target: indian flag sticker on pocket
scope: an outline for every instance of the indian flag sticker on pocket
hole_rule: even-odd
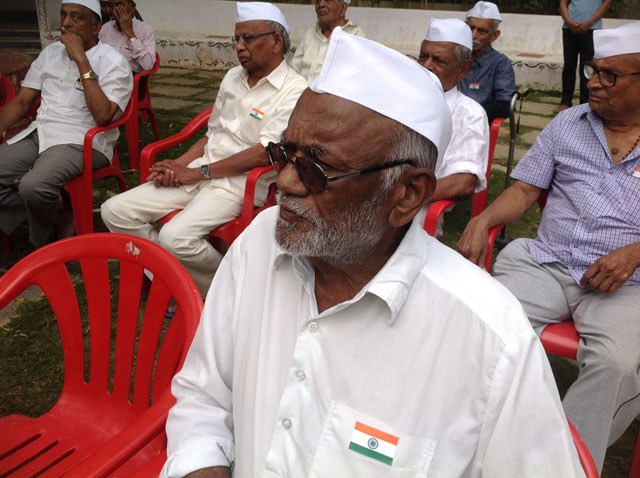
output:
[[[631,175],[635,178],[640,178],[640,167],[636,167]]]
[[[469,89],[472,90],[479,90],[480,88],[480,84],[478,83],[470,83],[469,85]]]
[[[399,438],[383,431],[357,421],[355,425],[349,446],[349,449],[356,452],[384,463],[391,466],[399,440]]]
[[[249,115],[261,121],[264,115],[264,112],[263,112],[258,109],[254,107]]]

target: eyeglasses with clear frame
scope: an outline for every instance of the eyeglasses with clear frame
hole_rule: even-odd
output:
[[[278,174],[290,163],[294,164],[300,180],[307,189],[317,194],[324,192],[328,186],[328,182],[353,177],[402,165],[408,165],[415,166],[415,161],[408,159],[400,159],[390,161],[374,166],[350,173],[329,177],[318,163],[312,160],[304,157],[294,155],[297,149],[296,145],[289,143],[277,143],[269,142],[266,148],[268,154],[272,165]]]
[[[277,32],[271,31],[269,32],[260,33],[252,34],[243,34],[232,36],[231,40],[234,46],[239,42],[241,42],[246,45],[253,40],[260,37],[268,35],[272,35]]]
[[[617,78],[627,76],[640,75],[640,72],[626,73],[623,74],[604,69],[601,70],[597,68],[593,62],[589,62],[584,65],[583,72],[585,77],[589,80],[596,74],[600,83],[605,87],[612,87],[616,84]]]

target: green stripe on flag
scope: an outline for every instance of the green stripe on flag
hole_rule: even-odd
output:
[[[392,465],[393,459],[387,456],[370,449],[364,447],[353,442],[350,442],[349,449],[350,449],[356,452],[377,460],[382,462],[388,465]]]

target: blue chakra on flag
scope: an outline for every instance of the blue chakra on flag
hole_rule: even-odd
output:
[[[373,438],[370,438],[367,443],[368,447],[371,449],[375,449],[377,448],[379,444],[377,439]]]

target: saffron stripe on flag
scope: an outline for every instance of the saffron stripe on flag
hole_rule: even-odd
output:
[[[360,422],[356,420],[355,429],[365,434],[372,436],[390,443],[394,445],[398,445],[399,438],[395,436],[382,431]]]
[[[361,446],[352,442],[349,444],[349,449],[364,455],[382,462],[388,465],[392,465],[393,459],[387,456],[367,448]]]

